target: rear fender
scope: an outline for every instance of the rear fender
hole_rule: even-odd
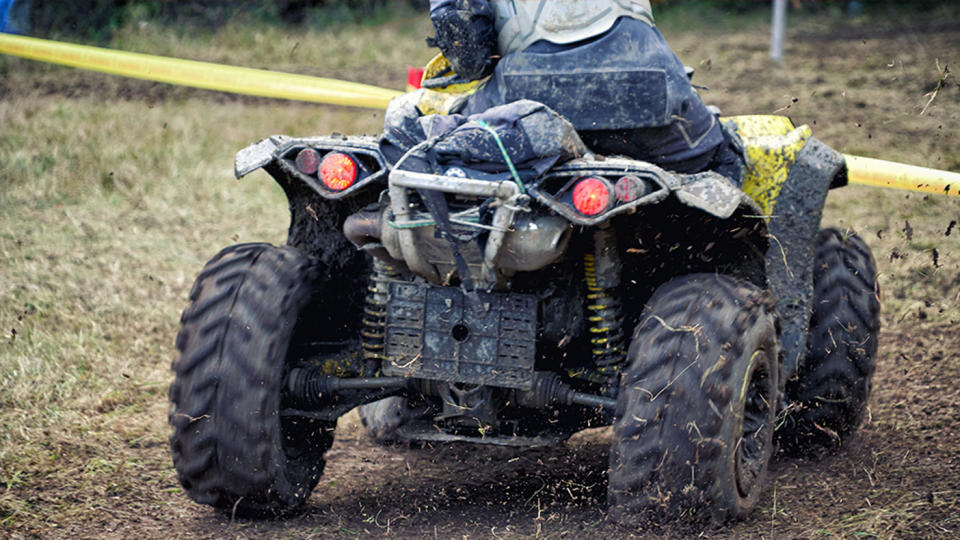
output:
[[[274,135],[245,148],[237,153],[235,161],[235,176],[241,178],[256,170],[263,168],[285,189],[294,184],[302,185],[325,199],[344,199],[352,196],[374,184],[381,184],[381,189],[385,188],[388,166],[379,151],[376,139],[371,137],[350,137],[338,136],[303,138],[293,138],[282,135]],[[340,191],[332,190],[326,187],[316,174],[305,174],[296,167],[295,160],[300,151],[308,148],[316,150],[322,157],[331,152],[338,152],[350,156],[357,165],[358,175],[357,181],[347,189]]]
[[[577,225],[591,226],[603,223],[621,215],[628,215],[643,211],[643,207],[662,203],[672,195],[685,205],[722,219],[730,218],[738,209],[758,215],[760,210],[752,199],[746,195],[727,178],[714,172],[706,172],[690,175],[675,174],[664,170],[650,163],[622,158],[607,158],[587,157],[571,161],[553,170],[529,187],[530,194],[538,201]],[[572,196],[573,189],[578,180],[587,176],[603,179],[611,189],[612,201],[609,210],[595,216],[587,216],[579,212],[573,205]],[[635,178],[642,187],[626,198],[614,194],[619,180],[627,176]]]
[[[335,303],[344,316],[344,332],[349,332],[353,323],[358,323],[363,304],[363,294],[370,269],[367,256],[350,243],[344,235],[342,228],[347,217],[377,200],[386,183],[388,167],[381,157],[374,138],[337,136],[308,138],[295,138],[280,135],[267,138],[238,152],[235,163],[235,175],[240,178],[262,168],[275,179],[283,189],[289,202],[290,220],[287,243],[312,256],[317,262],[322,281],[336,283],[339,296]],[[316,175],[307,175],[297,169],[294,161],[298,153],[306,148],[312,148],[322,156],[330,152],[341,152],[353,157],[358,169],[358,179],[351,187],[338,192],[328,189]]]

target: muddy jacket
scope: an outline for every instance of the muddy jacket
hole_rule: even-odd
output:
[[[497,45],[500,55],[521,51],[537,41],[543,40],[558,44],[567,44],[592,38],[607,32],[620,17],[628,17],[654,24],[649,0],[431,0],[431,14],[436,24],[438,15],[449,10],[456,10],[468,17],[473,17],[489,21],[495,28]]]
[[[484,108],[522,99],[539,100],[569,118],[579,130],[665,127],[680,115],[692,92],[683,66],[652,24],[648,0],[431,0],[431,15],[439,33],[452,18],[440,18],[451,9],[487,21],[492,14],[502,57],[486,92],[489,102],[482,104]],[[443,50],[449,56],[473,54],[472,50]],[[697,134],[688,134],[688,139],[697,140]],[[475,106],[471,113],[480,112]]]
[[[487,82],[467,100],[459,113],[473,115],[490,108],[525,99],[540,102],[570,120],[589,146],[600,153],[628,155],[683,172],[696,171],[709,166],[717,148],[724,143],[724,136],[714,114],[707,109],[691,85],[685,69],[652,22],[648,0],[431,0],[431,17],[439,31],[442,13],[452,10],[494,23],[501,56]]]

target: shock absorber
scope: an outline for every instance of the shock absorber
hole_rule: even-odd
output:
[[[584,254],[584,266],[587,295],[586,307],[593,361],[600,378],[610,382],[618,375],[626,356],[626,352],[621,305],[616,290],[620,283],[621,265],[617,249],[615,231],[607,224],[594,228],[594,252]]]
[[[399,272],[380,259],[374,258],[373,270],[368,283],[368,290],[365,300],[361,334],[361,349],[363,359],[368,366],[378,366],[383,357],[385,342],[386,323],[388,292],[388,280],[399,278]]]

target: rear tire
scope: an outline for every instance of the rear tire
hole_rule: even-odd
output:
[[[819,450],[837,448],[860,424],[871,388],[878,342],[880,306],[875,262],[868,246],[856,234],[829,228],[820,231],[815,254],[814,279],[814,302],[805,356],[798,368],[797,376],[787,382],[785,389],[792,411],[778,432],[779,445],[787,452],[796,455],[808,454]]]
[[[771,456],[779,373],[776,325],[763,292],[751,284],[722,275],[696,274],[675,279],[660,287],[649,301],[634,334],[628,354],[628,367],[622,376],[610,460],[608,501],[612,518],[624,524],[677,519],[700,521],[711,517],[719,521],[745,516],[756,505]]]
[[[281,416],[283,383],[289,366],[287,354],[298,320],[311,299],[316,272],[313,262],[295,248],[253,243],[225,248],[204,267],[190,294],[191,303],[183,313],[177,343],[180,356],[173,365],[176,376],[170,390],[170,423],[174,430],[170,440],[174,463],[181,485],[194,501],[247,515],[267,516],[283,513],[304,503],[319,480],[324,466],[323,454],[332,445],[334,423],[293,416]]]

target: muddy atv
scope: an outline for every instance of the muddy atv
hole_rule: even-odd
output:
[[[528,446],[557,444],[583,428],[612,424],[608,500],[614,519],[732,519],[749,513],[758,500],[776,442],[802,453],[816,443],[836,446],[856,429],[869,393],[877,344],[879,306],[874,262],[867,246],[853,232],[819,227],[827,190],[846,184],[844,158],[783,117],[738,117],[725,120],[745,141],[749,169],[742,190],[716,172],[682,176],[636,160],[586,155],[540,173],[435,167],[422,153],[388,168],[375,140],[361,137],[268,138],[238,153],[236,167],[238,178],[263,168],[285,189],[292,215],[287,245],[245,244],[224,248],[199,274],[182,317],[171,393],[172,457],[183,488],[197,502],[250,515],[280,515],[303,504],[319,481],[338,417],[362,404],[364,418],[379,438]]]

